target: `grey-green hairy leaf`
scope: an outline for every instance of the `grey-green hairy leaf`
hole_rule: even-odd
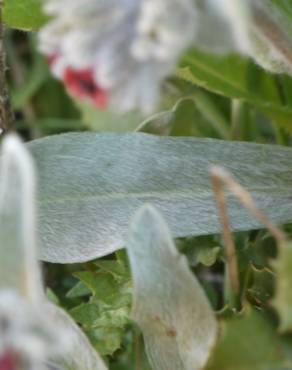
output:
[[[101,358],[91,345],[85,335],[74,321],[67,313],[58,307],[48,302],[44,307],[44,310],[47,314],[47,316],[59,329],[64,331],[68,335],[69,346],[64,346],[63,350],[60,356],[53,361],[54,365],[61,366],[62,370],[107,370],[107,368],[104,364]]]
[[[48,137],[30,143],[29,147],[36,161],[39,178],[39,231],[42,242],[41,258],[50,261],[67,263],[85,261],[108,254],[124,246],[129,221],[137,209],[146,202],[154,204],[166,219],[175,237],[216,233],[221,231],[209,177],[209,169],[211,165],[223,165],[245,187],[251,192],[259,207],[276,223],[292,222],[292,150],[284,147],[207,139],[158,137],[140,133],[126,134],[110,134],[76,133]],[[245,230],[262,227],[231,196],[228,202],[231,216],[233,230]]]
[[[217,325],[214,314],[206,297],[197,280],[188,267],[185,257],[177,252],[166,223],[155,209],[150,206],[144,206],[136,215],[131,226],[127,246],[134,283],[134,287],[132,316],[142,330],[148,355],[154,370],[197,370],[203,368],[208,358],[216,339],[217,331]]]

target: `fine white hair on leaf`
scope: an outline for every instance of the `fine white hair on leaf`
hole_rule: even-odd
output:
[[[10,134],[4,138],[2,146],[2,154],[0,164],[0,253],[0,287],[16,289],[20,293],[36,304],[42,294],[40,271],[37,260],[35,228],[35,174],[31,156],[25,146],[15,134]]]
[[[148,355],[154,370],[198,370],[203,368],[215,343],[217,335],[217,323],[212,309],[200,285],[188,266],[185,257],[179,254],[172,240],[169,229],[161,216],[152,206],[146,205],[141,208],[135,216],[131,226],[127,245],[134,285],[134,291],[132,316],[142,330]]]
[[[7,329],[1,332],[0,339],[0,352],[9,349],[14,350],[20,357],[21,361],[28,362],[31,370],[46,370],[45,363],[50,362],[58,364],[57,368],[74,370],[107,370],[102,360],[90,344],[81,330],[65,312],[48,302],[43,290],[39,263],[36,250],[35,193],[35,172],[32,159],[26,147],[16,135],[10,134],[4,138],[1,152],[0,167],[0,319],[7,321]]]
[[[47,302],[44,306],[44,311],[49,319],[61,330],[65,333],[70,346],[65,346],[59,356],[53,363],[62,369],[75,370],[107,370],[107,368],[97,352],[90,344],[86,336],[74,321],[65,311],[51,303]]]

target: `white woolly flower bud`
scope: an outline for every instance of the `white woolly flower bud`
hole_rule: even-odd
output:
[[[161,82],[173,71],[181,54],[190,44],[195,32],[194,10],[192,0],[50,0],[46,0],[45,11],[54,18],[40,31],[40,48],[49,58],[53,73],[59,78],[63,80],[68,90],[72,95],[90,100],[101,108],[109,105],[116,110],[123,111],[139,108],[146,113],[153,110],[158,101]]]
[[[49,358],[60,351],[59,345],[63,344],[60,340],[58,330],[51,325],[51,322],[46,321],[44,315],[34,306],[30,304],[14,291],[10,290],[4,291],[0,291],[0,368],[12,370],[22,369],[27,370],[46,370],[47,366],[44,360]]]
[[[0,162],[0,303],[0,370],[58,370],[62,369],[79,370],[107,370],[102,361],[72,319],[63,311],[48,301],[43,290],[40,267],[37,258],[35,227],[35,184],[34,167],[29,153],[27,149],[15,135],[7,135],[3,140]]]

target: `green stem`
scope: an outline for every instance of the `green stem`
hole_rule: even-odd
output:
[[[208,96],[207,94],[203,92],[198,90],[194,95],[195,104],[200,112],[209,122],[215,131],[219,134],[222,139],[228,140],[230,139],[229,126],[227,121],[224,116],[213,102]]]

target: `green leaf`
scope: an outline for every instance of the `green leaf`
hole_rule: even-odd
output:
[[[4,2],[3,17],[4,21],[8,27],[14,28],[26,31],[36,31],[47,21],[47,17],[43,14],[42,9],[43,0],[5,0]]]
[[[130,229],[129,239],[127,245],[134,283],[134,292],[132,316],[142,330],[148,355],[154,370],[193,370],[202,369],[216,340],[217,328],[216,320],[209,303],[201,287],[188,267],[185,257],[178,253],[172,240],[167,226],[159,214],[150,206],[144,206],[136,215]]]
[[[256,66],[249,60],[237,55],[220,56],[206,53],[192,48],[186,55],[181,63],[181,67],[178,71],[178,75],[182,78],[190,82],[198,85],[216,93],[233,98],[251,99],[252,103],[258,97],[268,102],[280,103],[280,101],[273,77],[273,76]]]
[[[292,369],[292,365],[291,358],[286,357],[283,344],[276,331],[264,315],[247,307],[246,313],[240,315],[240,317],[234,318],[221,322],[221,334],[219,341],[209,362],[205,370],[232,370],[236,369],[241,370],[285,370]]]
[[[273,263],[274,270],[277,276],[276,285],[276,292],[275,296],[273,300],[273,305],[279,313],[280,319],[280,331],[291,331],[292,329],[292,267],[292,241],[287,243],[280,246],[277,258]]]
[[[102,273],[96,272],[98,273],[90,272],[81,272],[73,274],[77,277],[90,289],[92,293],[96,298],[96,299],[101,301],[107,303],[116,292],[115,283],[114,279],[111,274]]]
[[[19,110],[26,106],[26,105],[40,89],[45,82],[48,78],[49,72],[48,66],[43,57],[38,54],[37,53],[34,57],[33,65],[30,70],[27,76],[25,81],[21,87],[18,86],[11,90],[11,96],[14,109]]]
[[[252,283],[247,292],[249,296],[255,304],[261,307],[269,302],[272,297],[274,293],[275,287],[275,277],[276,279],[275,273],[271,271],[266,268],[259,270],[252,266],[251,269],[252,279]]]
[[[67,299],[68,298],[76,298],[85,296],[90,294],[90,290],[89,289],[85,284],[80,281],[66,294]]]
[[[82,304],[76,307],[70,311],[71,316],[73,317],[75,321],[82,325],[85,329],[90,329],[95,326],[94,325],[95,320],[99,317],[100,311],[97,305],[93,303],[85,303],[87,304]]]
[[[188,263],[192,266],[196,266],[200,263],[206,266],[212,266],[223,253],[222,249],[217,241],[215,241],[213,236],[199,236],[194,238],[185,238],[177,240],[177,245],[180,251],[188,258]]]
[[[101,355],[111,355],[117,350],[121,347],[121,344],[123,336],[123,330],[118,328],[103,327],[87,333],[91,341],[91,342]]]
[[[53,136],[30,143],[29,147],[36,161],[39,178],[39,231],[42,243],[41,258],[48,261],[69,263],[90,260],[110,253],[125,246],[125,237],[130,219],[138,208],[147,201],[153,203],[165,217],[171,228],[174,237],[210,234],[220,232],[221,228],[209,178],[209,169],[211,165],[224,165],[242,185],[252,192],[258,206],[276,223],[287,223],[292,221],[291,197],[292,193],[292,177],[291,173],[292,149],[278,146],[204,139],[159,137],[139,133],[129,134],[108,134],[76,133]],[[228,204],[234,230],[246,230],[262,227],[236,200],[230,197]]]
[[[231,98],[242,99],[254,106],[267,115],[277,123],[291,130],[292,105],[283,105],[274,76],[256,66],[249,60],[236,55],[220,56],[205,53],[198,50],[192,49],[185,57],[178,72],[180,77],[194,84],[202,87],[214,92]]]
[[[186,97],[178,100],[171,110],[158,113],[145,120],[138,128],[137,131],[152,134],[179,136],[201,136],[200,127],[205,128],[209,126],[213,129],[214,133],[219,135],[220,138],[228,139],[230,136],[228,128],[228,124],[220,111],[207,95],[207,94],[202,91],[196,91]]]
[[[84,329],[91,339],[94,346],[104,354],[112,354],[115,350],[121,346],[122,338],[122,334],[125,329],[126,325],[130,324],[130,315],[131,295],[130,278],[129,274],[125,275],[120,275],[118,270],[114,269],[114,274],[110,267],[115,263],[122,265],[121,259],[117,261],[97,261],[100,262],[112,262],[112,264],[107,263],[105,264],[107,271],[103,268],[103,264],[97,271],[87,272],[82,272],[74,274],[81,279],[82,283],[89,287],[93,293],[88,303],[83,303],[78,306],[73,308],[70,313],[73,317]],[[110,337],[99,337],[100,331],[105,332],[109,331],[106,335]]]
[[[120,261],[110,260],[99,260],[94,263],[96,264],[99,268],[105,272],[108,272],[117,278],[128,278],[129,276],[129,272],[124,264],[123,265]]]

